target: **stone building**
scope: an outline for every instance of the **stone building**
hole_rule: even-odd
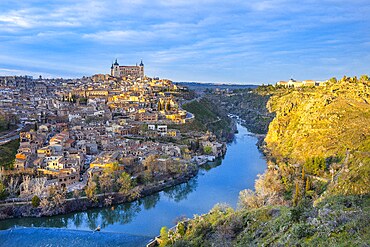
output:
[[[111,76],[118,78],[119,77],[124,77],[143,78],[144,76],[144,65],[142,61],[141,62],[139,65],[131,66],[120,66],[117,61],[117,59],[116,59],[114,64],[112,64],[111,69]]]

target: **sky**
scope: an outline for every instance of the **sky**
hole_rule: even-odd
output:
[[[364,0],[293,0],[135,0],[56,0],[52,1],[30,0],[0,0],[0,75],[31,75],[35,76],[72,78],[110,72],[111,62],[117,58],[120,65],[134,65],[142,59],[145,65],[145,74],[151,77],[157,76],[175,81],[185,81],[265,84],[292,78],[299,80],[309,79],[320,80],[336,77],[370,74],[370,0]]]

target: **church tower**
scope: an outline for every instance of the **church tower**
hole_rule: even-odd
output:
[[[110,75],[113,76],[114,66],[112,61],[112,64],[110,70]]]
[[[120,75],[120,70],[119,65],[117,61],[117,59],[116,59],[114,64],[112,64],[111,69],[111,75],[114,77],[119,77]]]
[[[144,76],[144,65],[142,60],[141,58],[141,62],[139,66],[140,68],[140,77],[143,78]]]

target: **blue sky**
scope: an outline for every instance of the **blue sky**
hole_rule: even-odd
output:
[[[99,73],[109,73],[110,64],[116,57],[121,65],[131,65],[143,59],[147,75],[171,79],[175,81],[226,82],[249,83],[273,83],[279,80],[287,80],[292,76],[297,79],[326,79],[334,76],[370,74],[370,0],[312,0],[308,1],[272,0],[251,1],[245,0],[109,0],[56,0],[52,1],[30,0],[15,1],[1,0],[0,7],[0,75],[27,74],[36,76],[40,74],[47,77],[77,77]]]

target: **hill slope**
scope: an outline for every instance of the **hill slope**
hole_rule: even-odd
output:
[[[281,160],[288,158],[292,162],[304,163],[308,158],[317,156],[325,158],[344,156],[347,150],[366,149],[370,148],[370,128],[369,124],[370,116],[370,89],[369,85],[359,82],[355,83],[344,80],[328,86],[320,88],[303,88],[300,90],[294,90],[273,96],[268,103],[269,110],[276,113],[276,117],[270,124],[268,133],[266,137],[266,147],[274,158]]]
[[[276,88],[268,87],[257,89],[259,94],[271,96],[266,106],[271,112],[275,112],[276,116],[270,125],[265,141],[265,150],[267,155],[269,166],[265,173],[256,180],[255,191],[247,190],[240,192],[239,207],[237,211],[225,206],[217,206],[207,214],[179,224],[171,231],[161,230],[162,245],[185,246],[316,246],[366,246],[370,241],[370,228],[367,223],[370,219],[370,92],[370,82],[367,76],[360,79],[344,77],[341,81],[331,80],[326,87],[304,88]]]

